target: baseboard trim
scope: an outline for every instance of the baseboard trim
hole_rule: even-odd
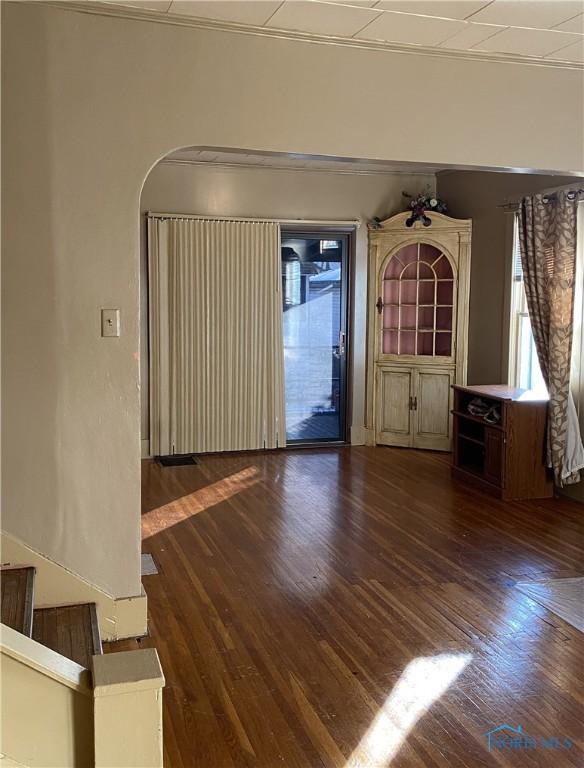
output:
[[[115,598],[66,568],[36,551],[15,537],[3,531],[0,534],[0,559],[3,565],[33,565],[36,569],[35,588],[35,606],[88,602],[96,603],[100,631],[103,640],[113,640],[143,636],[147,631],[147,597],[142,587],[140,595],[119,598]]]
[[[151,458],[150,451],[150,443],[149,439],[141,439],[141,458],[146,459]]]
[[[365,427],[363,428],[364,436],[364,444],[367,446],[376,446],[376,439],[375,430],[371,428]]]

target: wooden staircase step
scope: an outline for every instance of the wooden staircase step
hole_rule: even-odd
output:
[[[1,622],[30,637],[32,628],[33,614],[33,600],[35,568],[31,566],[24,567],[8,567],[2,568],[0,573],[1,589]]]
[[[95,603],[80,604],[48,607],[34,610],[33,631],[33,639],[88,669],[91,669],[91,656],[103,653],[102,649]]]

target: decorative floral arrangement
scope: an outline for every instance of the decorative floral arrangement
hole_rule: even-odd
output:
[[[402,196],[410,200],[408,207],[411,211],[411,215],[405,222],[407,227],[412,227],[416,220],[421,220],[424,226],[430,226],[432,222],[425,212],[432,212],[445,213],[447,210],[447,204],[442,200],[433,196],[428,186],[425,191],[420,193],[414,197],[406,192],[402,192]],[[369,223],[369,227],[373,230],[382,228],[382,220],[378,217],[374,217]]]
[[[405,192],[402,192],[403,197],[410,199],[409,207],[411,210],[411,215],[406,221],[406,226],[411,227],[416,220],[421,220],[424,226],[431,226],[431,220],[426,214],[426,212],[433,212],[444,213],[448,210],[445,202],[433,196],[428,187],[427,190],[414,197]]]

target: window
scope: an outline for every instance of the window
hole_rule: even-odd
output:
[[[519,247],[519,236],[517,214],[514,223],[513,256],[512,261],[513,267],[511,297],[511,327],[510,350],[510,383],[514,386],[539,392],[547,392],[539,364],[528,312]]]

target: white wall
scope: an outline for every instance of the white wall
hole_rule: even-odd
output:
[[[429,187],[435,190],[435,176],[428,174],[355,174],[261,168],[241,168],[163,163],[154,168],[145,183],[141,199],[141,211],[196,213],[213,216],[234,216],[271,218],[342,219],[362,219],[362,225],[356,235],[353,330],[352,422],[351,427],[352,442],[363,442],[365,383],[367,260],[367,222],[375,216],[384,217],[404,209],[402,190],[415,194]],[[143,440],[148,437],[148,349],[147,342],[146,249],[142,246],[141,321],[141,394],[142,398],[141,427]],[[142,223],[142,243],[144,247],[145,220],[143,216]]]
[[[583,80],[581,71],[368,50],[102,17],[33,3],[2,3],[3,227],[3,472],[3,526],[7,531],[117,597],[140,592],[139,221],[140,189],[151,165],[175,148],[193,145],[483,166],[583,170]],[[122,335],[120,339],[100,339],[99,308],[121,307]]]

